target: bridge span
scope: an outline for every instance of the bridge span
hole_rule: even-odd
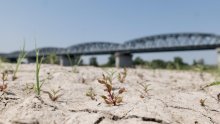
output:
[[[218,35],[210,33],[172,33],[168,34],[163,34],[143,37],[126,41],[120,44],[119,43],[107,42],[101,41],[103,42],[90,42],[86,43],[78,44],[65,48],[54,48],[50,47],[40,48],[40,56],[47,56],[52,53],[54,53],[59,57],[61,65],[69,65],[67,57],[67,54],[72,56],[83,55],[87,55],[110,54],[114,54],[116,58],[116,66],[119,67],[128,66],[132,66],[132,53],[156,52],[177,51],[197,50],[216,49],[220,48],[220,35]],[[16,60],[19,54],[19,51],[12,52],[12,53],[1,55],[8,59],[12,60]],[[27,59],[31,61],[28,62],[33,62],[36,56],[35,55],[35,50],[34,50],[27,52]],[[218,54],[218,63],[220,63],[220,50],[217,50]]]

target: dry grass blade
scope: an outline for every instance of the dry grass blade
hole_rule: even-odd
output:
[[[51,92],[47,91],[42,91],[47,94],[48,94],[49,98],[53,101],[57,101],[59,97],[60,98],[62,95],[63,94],[59,94],[60,90],[51,90]]]
[[[218,81],[216,82],[214,82],[204,87],[216,86],[214,85],[220,85],[220,82]]]
[[[17,75],[16,75],[19,69],[19,67],[21,64],[23,59],[26,57],[27,53],[25,51],[25,44],[24,42],[23,48],[20,52],[18,57],[16,67],[13,74],[12,79],[13,81],[17,79]]]

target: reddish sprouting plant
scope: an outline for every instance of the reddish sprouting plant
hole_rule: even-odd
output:
[[[112,83],[113,79],[112,80],[113,76],[107,76],[103,74],[103,76],[100,80],[99,78],[98,81],[99,83],[104,85],[107,88],[103,90],[105,91],[109,94],[105,95],[100,96],[104,99],[104,100],[106,103],[107,104],[111,104],[115,106],[121,103],[123,99],[123,97],[121,96],[119,96],[127,90],[124,88],[120,88],[116,94],[113,90],[113,81]],[[122,77],[124,78],[123,81],[125,78],[126,76]]]
[[[5,91],[7,88],[7,83],[4,82],[7,81],[8,74],[5,72],[3,72],[2,75],[2,82],[3,82],[1,86],[0,84],[0,90],[1,92],[5,92]]]

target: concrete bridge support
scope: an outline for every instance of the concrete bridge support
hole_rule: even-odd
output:
[[[36,62],[36,58],[32,57],[28,58],[27,57],[27,62],[30,63],[35,63]]]
[[[218,48],[216,49],[217,53],[217,64],[219,71],[220,69],[220,48]]]
[[[115,53],[115,64],[117,68],[124,67],[132,67],[132,54],[128,53]]]
[[[66,55],[63,55],[58,57],[59,59],[59,64],[62,66],[71,66],[71,62],[70,64],[68,57]]]

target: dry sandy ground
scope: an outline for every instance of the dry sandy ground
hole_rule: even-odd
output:
[[[206,73],[201,77],[200,73],[189,71],[148,70],[146,69],[128,69],[128,76],[124,84],[121,84],[115,80],[115,88],[116,88],[122,85],[128,90],[123,95],[124,99],[122,104],[118,106],[112,106],[106,105],[100,95],[106,94],[103,90],[104,86],[97,82],[97,78],[101,78],[102,74],[109,70],[122,71],[121,69],[112,68],[78,67],[79,73],[71,73],[71,67],[65,67],[50,65],[43,65],[40,74],[42,79],[47,79],[42,87],[43,91],[49,91],[52,89],[60,89],[62,95],[56,102],[52,102],[46,93],[41,93],[41,99],[37,98],[32,88],[32,86],[35,81],[35,64],[30,64],[28,65],[22,65],[18,73],[18,79],[12,82],[10,77],[8,82],[8,92],[10,93],[0,97],[0,123],[5,124],[54,124],[105,124],[157,124],[155,123],[170,124],[220,124],[220,104],[217,100],[217,95],[220,91],[220,86],[214,86],[201,90],[202,87],[215,80],[215,77],[210,74]],[[140,94],[139,90],[143,89],[136,81],[148,83],[151,90],[150,91],[146,98],[140,98]],[[92,87],[97,95],[96,100],[92,100],[85,95],[90,87]],[[206,99],[205,106],[200,106],[200,99]],[[15,65],[5,65],[6,68],[15,67]]]

